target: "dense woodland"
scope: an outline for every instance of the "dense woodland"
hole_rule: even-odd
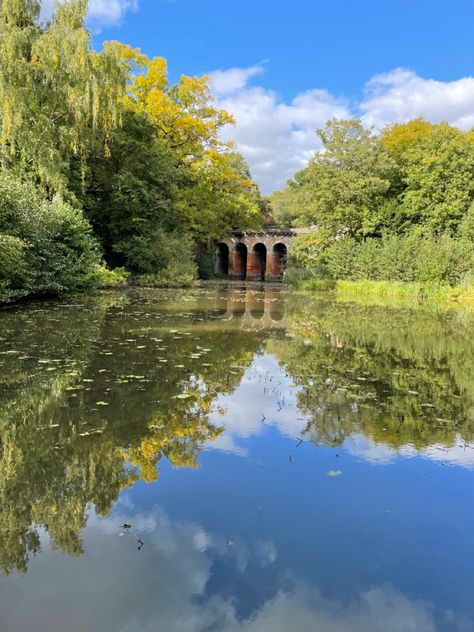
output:
[[[139,51],[117,42],[107,42],[99,53],[93,50],[84,21],[87,11],[87,0],[70,0],[58,4],[50,22],[41,24],[39,0],[0,0],[0,302],[31,295],[54,295],[69,290],[83,290],[124,281],[129,273],[144,275],[145,283],[158,279],[161,285],[192,283],[199,264],[205,274],[210,264],[206,249],[211,240],[235,228],[257,228],[261,222],[263,201],[242,157],[235,152],[232,144],[219,141],[220,128],[233,122],[229,114],[214,105],[208,78],[182,76],[176,86],[168,83],[166,59],[149,59]]]
[[[377,132],[367,129],[357,120],[329,121],[325,129],[317,130],[324,149],[315,155],[306,168],[298,173],[283,191],[274,194],[272,202],[275,217],[281,225],[318,226],[317,232],[300,237],[293,253],[293,269],[289,271],[289,278],[319,277],[324,279],[383,280],[469,286],[474,282],[474,131],[464,132],[445,123],[434,124],[418,119],[402,124],[393,125]]]

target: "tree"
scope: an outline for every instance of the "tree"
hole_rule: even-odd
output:
[[[402,165],[404,162],[407,152],[412,149],[431,132],[434,126],[423,119],[419,118],[403,123],[399,123],[388,126],[382,130],[381,135],[382,141],[384,145],[397,162]]]
[[[70,206],[58,194],[51,202],[43,199],[31,183],[23,183],[10,175],[0,173],[0,303],[30,295],[57,295],[65,291],[90,289],[97,286],[101,260],[97,242],[93,236],[90,226],[80,211]]]
[[[328,122],[326,128],[317,131],[323,145],[323,151],[317,154],[306,169],[298,174],[292,187],[295,191],[297,200],[298,216],[297,222],[301,225],[313,224],[329,230],[333,235],[344,234],[363,236],[377,233],[380,229],[380,212],[386,199],[389,195],[396,166],[378,137],[368,130],[357,120],[341,121],[333,120]]]
[[[32,0],[4,0],[0,6],[0,38],[2,42],[0,53],[0,158],[2,169],[11,168],[28,172],[42,184],[50,197],[57,191],[68,193],[68,174],[71,157],[76,156],[85,163],[91,139],[100,135],[104,153],[107,154],[109,135],[120,120],[121,96],[125,86],[127,67],[118,61],[114,47],[106,45],[100,54],[91,49],[90,34],[84,27],[84,19],[87,9],[87,0],[68,0],[57,4],[51,23],[43,27],[38,25],[39,2]]]
[[[128,110],[123,113],[122,125],[111,133],[109,144],[109,156],[104,156],[100,142],[92,145],[84,176],[80,164],[76,163],[70,182],[71,188],[82,204],[85,212],[101,242],[107,260],[112,266],[123,265],[133,271],[143,271],[136,261],[150,256],[158,247],[154,234],[177,230],[179,226],[176,209],[176,190],[179,174],[169,150],[163,141],[155,138],[153,127],[145,114]],[[137,239],[142,242],[141,254],[135,255]]]
[[[405,153],[405,176],[406,188],[402,197],[402,208],[412,224],[421,224],[438,233],[443,231],[456,232],[474,197],[474,145],[465,133],[444,123],[435,126]]]
[[[131,111],[146,115],[155,132],[155,137],[168,148],[178,177],[175,182],[176,204],[175,224],[190,232],[197,241],[206,240],[221,236],[234,228],[257,228],[261,222],[258,204],[259,194],[242,157],[233,150],[233,144],[220,140],[219,132],[225,126],[233,123],[232,117],[224,110],[215,106],[208,76],[202,78],[183,76],[175,86],[168,83],[166,60],[159,58],[149,59],[139,51],[118,43],[113,43],[116,53],[123,63],[128,64],[131,75],[126,103]]]

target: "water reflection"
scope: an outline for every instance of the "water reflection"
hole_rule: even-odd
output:
[[[226,292],[226,308],[222,315],[225,320],[232,321],[238,321],[242,329],[253,329],[268,330],[286,327],[285,314],[285,295],[279,287],[266,284],[236,285]]]
[[[227,595],[211,589],[213,571],[218,564],[226,564],[242,577],[251,571],[264,577],[265,571],[274,563],[277,553],[268,542],[239,542],[230,548],[222,537],[207,532],[198,524],[172,521],[161,509],[135,517],[121,507],[112,520],[99,520],[92,514],[85,539],[86,546],[96,554],[80,565],[66,558],[61,559],[55,579],[48,579],[48,559],[37,560],[31,571],[37,583],[35,599],[19,604],[17,596],[22,584],[16,577],[0,595],[0,608],[6,631],[12,629],[20,618],[26,630],[34,629],[40,632],[54,630],[137,630],[141,631],[172,630],[191,632],[218,630],[224,632],[307,632],[311,630],[346,632],[425,632],[467,630],[468,623],[448,612],[436,616],[433,605],[422,600],[411,599],[388,585],[368,589],[348,601],[337,601],[324,596],[317,586],[290,576],[280,578],[254,611],[243,617],[238,613],[244,594]],[[138,556],[132,538],[118,538],[116,524],[133,519],[146,543],[142,556]],[[46,626],[44,604],[50,607]],[[256,587],[260,594],[265,591]]]
[[[474,424],[474,343],[472,337],[473,319],[460,313],[437,314],[408,310],[394,310],[328,303],[302,307],[292,315],[292,340],[270,342],[268,348],[302,387],[298,404],[310,419],[304,434],[317,444],[342,445],[349,437],[359,433],[373,441],[398,450],[408,446],[419,451],[430,446],[451,449],[462,446],[466,451],[473,440]]]
[[[474,576],[464,559],[474,552],[469,533],[474,517],[469,495],[474,457],[474,323],[470,315],[344,305],[295,294],[281,288],[234,284],[185,292],[141,290],[66,303],[32,304],[0,312],[0,567],[8,577],[0,585],[1,630],[40,629],[93,629],[118,630],[312,630],[469,630],[474,613],[470,591]],[[457,574],[449,586],[435,581],[438,565]],[[87,579],[94,576],[98,596],[83,593]],[[57,608],[40,616],[41,604],[52,598]],[[414,478],[407,478],[409,460],[419,467]],[[20,607],[12,597],[15,593],[24,595]],[[83,599],[87,599],[91,614],[84,615]],[[135,531],[145,546],[138,552]],[[341,472],[335,481],[328,472]]]

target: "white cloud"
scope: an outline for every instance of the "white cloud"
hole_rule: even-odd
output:
[[[91,0],[88,15],[88,21],[94,28],[98,29],[115,25],[120,23],[125,14],[130,11],[136,11],[138,8],[138,0]],[[49,19],[52,14],[54,4],[54,0],[43,0],[41,18],[44,19]]]
[[[268,193],[283,186],[296,171],[304,167],[318,146],[315,130],[333,116],[342,118],[350,115],[346,101],[335,98],[327,90],[313,89],[298,95],[288,104],[282,101],[274,91],[261,87],[248,86],[250,79],[262,73],[264,68],[260,65],[244,69],[234,69],[210,73],[214,83],[215,92],[220,106],[228,110],[236,120],[235,128],[229,127],[224,133],[224,138],[228,140],[233,139],[249,163],[253,176],[260,185],[263,192]]]
[[[360,105],[363,120],[367,125],[379,128],[389,123],[406,121],[418,117],[423,117],[432,122],[447,121],[454,125],[463,129],[468,129],[474,126],[474,77],[468,77],[449,82],[443,82],[420,77],[413,71],[399,68],[386,73],[374,76],[365,86],[365,98]]]
[[[388,585],[366,588],[342,600],[324,596],[317,585],[297,576],[290,570],[281,573],[270,590],[256,591],[253,610],[244,615],[238,611],[243,602],[238,592],[230,597],[214,578],[217,563],[225,562],[226,573],[239,578],[246,570],[244,557],[262,566],[274,563],[277,557],[276,545],[267,541],[238,541],[232,546],[226,545],[226,537],[206,532],[200,525],[172,520],[164,512],[155,509],[149,514],[134,515],[125,511],[114,513],[111,518],[100,519],[92,512],[84,534],[85,554],[79,559],[60,554],[47,546],[47,537],[43,532],[43,553],[31,559],[27,576],[16,574],[3,581],[0,593],[0,610],[2,614],[2,628],[5,632],[34,629],[38,632],[53,630],[119,630],[123,632],[155,632],[159,630],[176,630],[182,632],[204,632],[211,629],[226,632],[305,632],[313,630],[332,632],[431,632],[446,629],[461,631],[472,630],[472,622],[451,612],[436,612],[431,603],[406,595]],[[119,538],[119,524],[133,523],[133,534]],[[146,543],[142,552],[137,552],[136,534]]]
[[[264,67],[260,64],[247,68],[235,68],[224,70],[217,70],[212,73],[212,81],[214,93],[220,96],[232,93],[245,87],[248,81],[253,77],[264,73]]]
[[[406,121],[418,117],[423,117],[432,122],[446,121],[463,129],[474,127],[474,77],[468,77],[449,82],[444,82],[422,78],[410,69],[397,69],[372,77],[363,88],[363,97],[358,102],[332,95],[329,91],[319,88],[310,89],[297,95],[292,101],[286,102],[273,90],[259,86],[249,85],[251,80],[263,73],[264,67],[260,64],[246,68],[234,68],[210,73],[214,83],[214,90],[219,104],[233,114],[237,125],[224,131],[224,139],[235,139],[239,149],[248,161],[253,175],[265,193],[282,188],[288,179],[304,166],[320,146],[315,130],[331,118],[361,117],[364,123],[377,129],[389,123]]]

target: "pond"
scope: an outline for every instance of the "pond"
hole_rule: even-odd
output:
[[[140,290],[24,305],[0,310],[0,631],[236,632],[393,632],[474,631],[474,319],[466,312],[363,306],[300,294],[280,286],[235,284],[180,290]]]

